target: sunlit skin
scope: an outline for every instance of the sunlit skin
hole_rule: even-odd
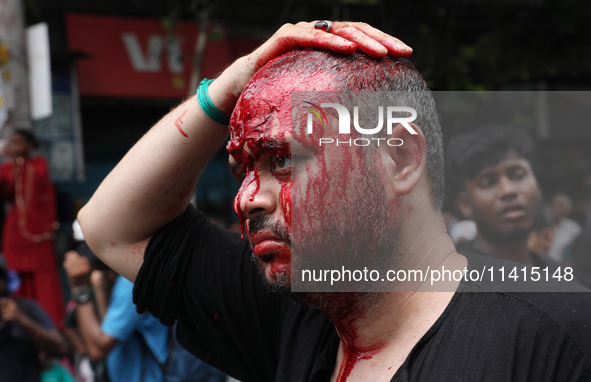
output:
[[[465,202],[459,204],[465,214],[476,222],[479,234],[474,244],[478,249],[497,257],[504,258],[511,254],[510,260],[532,263],[527,251],[527,237],[534,223],[536,212],[540,202],[541,194],[536,178],[528,161],[520,157],[517,152],[513,150],[508,153],[504,160],[494,166],[485,167],[478,172],[474,178],[466,180]]]

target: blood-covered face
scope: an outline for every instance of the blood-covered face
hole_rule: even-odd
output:
[[[242,183],[234,202],[234,210],[240,220],[242,231],[246,233],[253,249],[255,261],[260,265],[265,280],[271,287],[282,290],[288,290],[290,282],[291,252],[291,187],[292,157],[291,153],[292,137],[290,130],[291,97],[290,90],[294,88],[293,83],[294,78],[290,76],[263,74],[259,72],[243,92],[234,111],[230,126],[231,138],[227,146],[230,156],[229,161],[232,172]]]
[[[252,245],[255,260],[261,268],[265,280],[272,288],[282,291],[290,291],[292,272],[292,258],[306,261],[293,263],[296,267],[308,266],[340,268],[343,260],[365,259],[364,266],[371,266],[365,252],[369,250],[383,258],[384,252],[391,250],[395,236],[391,234],[391,204],[387,204],[383,179],[385,172],[381,161],[380,150],[369,153],[358,147],[318,146],[318,138],[328,131],[319,129],[312,134],[305,133],[305,120],[297,121],[292,106],[291,91],[332,90],[329,75],[304,78],[291,75],[257,75],[242,94],[233,115],[230,127],[231,139],[227,146],[231,170],[242,183],[234,202],[234,208]]]

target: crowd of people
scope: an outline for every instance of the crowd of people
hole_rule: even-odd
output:
[[[4,224],[0,270],[0,380],[26,382],[48,377],[84,381],[224,381],[226,373],[241,380],[337,380],[588,380],[591,376],[591,334],[585,329],[591,314],[591,300],[583,287],[573,284],[571,293],[524,294],[513,291],[486,290],[479,284],[456,280],[444,289],[398,293],[332,292],[290,293],[290,283],[297,274],[290,264],[292,254],[372,259],[376,251],[382,264],[420,267],[428,264],[453,270],[499,269],[516,263],[572,277],[591,288],[591,183],[583,220],[575,221],[572,201],[564,191],[545,196],[539,181],[540,168],[533,138],[514,126],[482,127],[450,139],[445,154],[436,108],[423,78],[406,58],[413,51],[402,42],[362,23],[326,22],[285,25],[256,51],[232,64],[214,82],[203,81],[196,97],[178,106],[145,135],[108,176],[79,215],[84,233],[75,222],[72,248],[58,265],[52,241],[56,226],[55,197],[44,158],[31,155],[37,143],[31,132],[18,130],[10,138],[0,172],[0,194],[9,206]],[[389,133],[404,144],[371,148],[349,147],[345,155],[334,147],[310,147],[315,139],[292,127],[290,91],[399,91],[419,115],[410,126],[396,125]],[[220,145],[225,143],[230,125],[230,168],[242,184],[234,203],[244,236],[211,223],[204,214],[188,204],[200,173]],[[443,216],[443,173],[453,186],[446,220]],[[64,267],[72,299],[64,304],[57,267]],[[292,199],[305,220],[304,224],[292,220]]]
[[[227,376],[188,353],[175,339],[173,330],[163,325],[150,314],[138,315],[132,300],[132,283],[117,274],[101,262],[86,244],[77,220],[73,225],[72,249],[65,254],[63,265],[59,264],[54,249],[53,234],[57,226],[55,195],[50,181],[47,163],[43,157],[31,155],[38,142],[32,132],[18,129],[11,136],[6,147],[6,160],[0,169],[0,189],[4,200],[10,204],[4,226],[0,264],[0,380],[8,382],[104,382],[131,381],[226,382]],[[65,304],[57,269],[62,266],[67,276],[71,300]]]

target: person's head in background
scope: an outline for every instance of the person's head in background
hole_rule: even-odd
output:
[[[5,147],[5,155],[14,158],[22,157],[27,158],[38,145],[38,141],[33,132],[29,130],[21,129],[16,129],[11,135]]]
[[[536,216],[535,222],[528,238],[528,249],[533,252],[543,256],[547,255],[549,250],[552,245],[554,238],[554,225],[548,209],[541,202],[541,205]]]
[[[537,176],[538,168],[535,145],[532,138],[525,131],[507,126],[499,126],[479,129],[464,135],[453,138],[448,149],[448,163],[460,190],[458,196],[458,206],[464,216],[476,223],[478,234],[473,244],[476,250],[497,257],[528,263],[527,240],[534,225],[537,211],[540,205],[541,193]]]

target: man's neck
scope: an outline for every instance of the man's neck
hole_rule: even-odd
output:
[[[422,287],[416,292],[349,294],[350,300],[342,305],[343,309],[327,312],[334,323],[341,340],[337,357],[337,361],[332,380],[339,382],[358,380],[389,381],[404,361],[412,349],[443,313],[451,300],[459,283],[453,282],[448,284]],[[417,235],[407,246],[409,254],[424,254],[423,259],[432,259],[432,270],[445,268],[447,270],[463,269],[467,264],[466,258],[456,253],[452,242],[446,234],[432,235],[432,240],[425,240],[426,236]]]
[[[474,248],[480,252],[498,258],[518,262],[525,264],[532,265],[532,260],[527,245],[527,238],[504,242],[489,240],[482,235],[478,235],[474,243]]]
[[[343,382],[356,380],[389,381],[404,362],[413,348],[438,319],[445,310],[452,298],[454,293],[450,292],[439,293],[435,292],[417,293],[386,293],[370,307],[359,312],[356,320],[335,320],[334,323],[341,339],[337,356],[336,368],[333,373],[333,381]],[[370,375],[377,370],[377,375]],[[376,369],[375,365],[381,366]]]

